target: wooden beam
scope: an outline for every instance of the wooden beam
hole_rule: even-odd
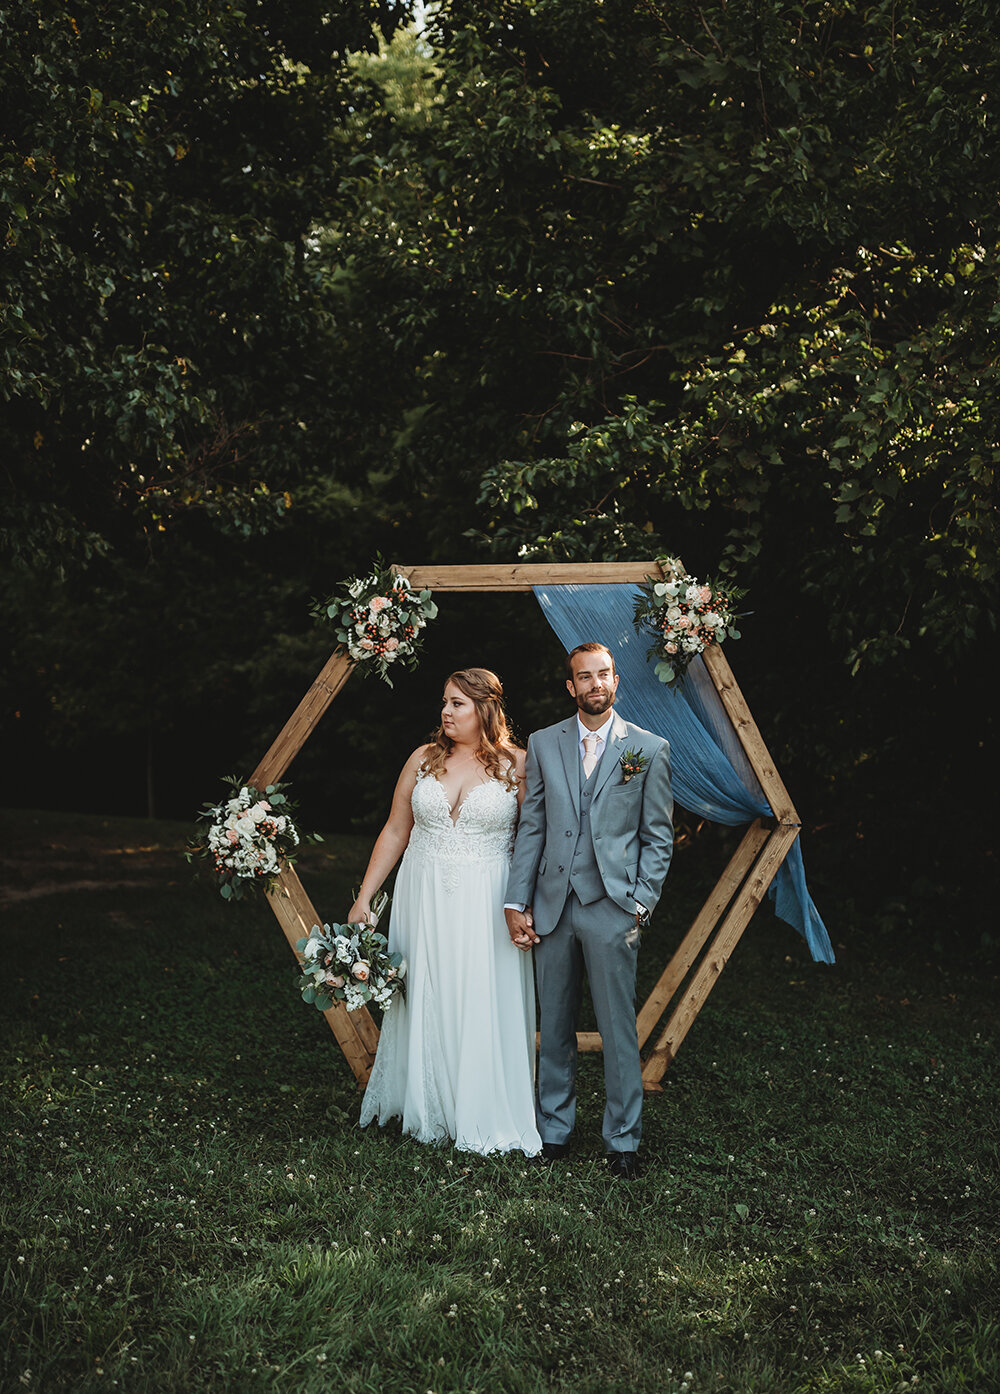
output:
[[[349,1012],[343,1004],[338,1003],[323,1013],[361,1087],[368,1083],[379,1035],[378,1029],[365,1006]],[[286,867],[281,873],[274,889],[268,892],[268,900],[297,958],[302,961],[296,946],[299,939],[308,936],[313,926],[322,923],[294,868]]]
[[[393,563],[393,569],[407,577],[413,586],[438,591],[490,592],[495,591],[529,591],[535,585],[641,583],[650,575],[661,575],[659,564],[655,560],[635,562],[530,563],[501,564],[437,565],[416,566]]]
[[[722,651],[714,644],[704,654],[707,668],[780,826],[768,835],[760,820],[753,824],[637,1017],[637,1040],[645,1043],[735,891],[736,898],[643,1069],[644,1088],[658,1092],[662,1077],[797,834],[799,819]],[[441,591],[528,591],[537,585],[636,583],[663,574],[656,560],[632,562],[534,563],[423,566],[397,565],[395,569],[408,577],[414,586]],[[257,789],[280,780],[351,673],[353,664],[340,648],[330,658],[249,779]],[[369,1078],[379,1035],[377,1026],[365,1008],[350,1014],[339,1004],[324,1014],[362,1088]],[[292,947],[320,920],[293,868],[284,870],[268,900]],[[585,1051],[603,1048],[598,1032],[578,1033],[578,1048]],[[762,848],[756,867],[739,890],[739,883]]]
[[[750,870],[770,835],[770,830],[759,817],[751,824],[722,874],[671,959],[638,1015],[637,1027],[640,1049],[645,1044],[703,946]]]
[[[772,831],[754,870],[741,889],[689,986],[643,1066],[644,1090],[659,1093],[661,1079],[718,979],[736,945],[798,834],[798,826],[778,825]]]
[[[760,818],[751,824],[717,883],[637,1016],[637,1036],[640,1049],[645,1044],[683,979],[770,835],[770,831]],[[577,1032],[577,1047],[580,1052],[595,1052],[603,1049],[602,1037],[598,1031]]]
[[[338,648],[330,657],[285,725],[250,777],[249,782],[260,791],[270,784],[279,782],[331,703],[346,681],[353,665],[343,649]]]
[[[800,820],[790,797],[779,775],[721,647],[717,644],[711,644],[703,652],[702,657],[753,769],[768,800],[775,818],[780,823],[799,824]]]

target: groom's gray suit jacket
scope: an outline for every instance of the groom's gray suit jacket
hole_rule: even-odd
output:
[[[543,936],[555,928],[571,888],[585,906],[607,896],[630,915],[638,902],[651,912],[657,904],[672,855],[673,835],[668,741],[625,721],[614,712],[601,759],[589,782],[582,781],[578,723],[575,712],[566,720],[531,735],[527,749],[524,796],[505,900],[531,906],[536,933]],[[626,781],[620,762],[627,749],[642,752],[643,768]]]

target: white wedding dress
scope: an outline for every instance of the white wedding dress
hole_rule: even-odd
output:
[[[542,1150],[534,1110],[535,1007],[530,955],[516,948],[509,940],[502,907],[517,814],[517,794],[492,778],[472,788],[453,819],[444,787],[431,775],[419,775],[412,797],[414,825],[396,880],[388,935],[390,947],[407,959],[406,999],[397,998],[386,1013],[372,1073],[362,1104],[361,1125],[400,1116],[404,1132],[425,1143],[453,1140],[457,1148],[482,1154],[518,1150],[533,1156]]]

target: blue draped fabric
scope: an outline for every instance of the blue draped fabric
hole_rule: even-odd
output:
[[[633,623],[634,604],[640,593],[635,585],[567,585],[533,588],[544,614],[567,651],[591,639],[606,644],[612,652],[621,681],[616,707],[627,720],[670,740],[674,798],[686,809],[715,822],[734,826],[773,814],[701,658],[694,659],[681,686],[668,688],[657,679],[652,662],[647,662],[648,639],[636,635]],[[800,841],[796,839],[770,887],[777,915],[804,935],[814,961],[835,962],[828,933],[807,889]]]

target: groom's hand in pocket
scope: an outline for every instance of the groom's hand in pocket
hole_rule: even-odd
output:
[[[524,951],[528,951],[540,940],[534,930],[530,907],[523,911],[507,906],[504,911],[509,935],[513,944]]]

